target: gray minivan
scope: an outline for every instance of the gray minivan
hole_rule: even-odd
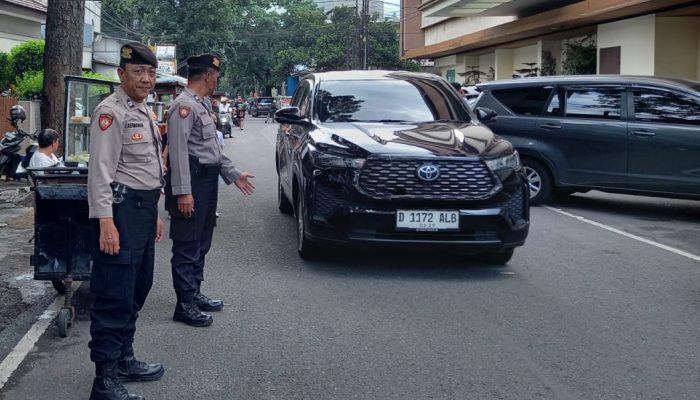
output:
[[[531,204],[546,202],[553,193],[567,194],[595,189],[610,192],[680,198],[700,199],[700,82],[655,77],[598,75],[545,77],[490,82],[477,85],[482,92],[475,105],[477,114],[486,115],[495,111],[498,117],[484,121],[495,133],[508,139],[518,150],[529,180]]]

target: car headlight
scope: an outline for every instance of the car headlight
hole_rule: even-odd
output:
[[[521,166],[519,156],[517,151],[514,151],[513,153],[507,156],[491,160],[485,160],[486,164],[492,172],[507,169],[520,170]]]
[[[309,155],[310,155],[313,165],[320,169],[339,168],[347,168],[358,169],[362,168],[367,159],[344,156],[322,151],[310,144],[308,144]]]

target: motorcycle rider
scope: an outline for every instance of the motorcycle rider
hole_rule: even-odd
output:
[[[218,109],[219,115],[225,115],[229,117],[226,123],[228,126],[228,130],[221,126],[221,130],[223,131],[224,135],[229,134],[227,135],[232,136],[231,134],[232,128],[231,124],[232,108],[228,98],[224,96],[221,98],[220,103]]]

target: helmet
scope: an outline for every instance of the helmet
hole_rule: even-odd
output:
[[[229,100],[228,98],[224,96],[225,97],[221,97],[220,101],[223,103],[227,103]]]
[[[26,114],[25,110],[22,106],[18,105],[14,105],[11,109],[10,114],[10,118],[14,121],[21,120],[19,121],[24,121],[26,118]]]

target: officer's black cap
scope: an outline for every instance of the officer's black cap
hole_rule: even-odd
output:
[[[158,62],[153,52],[146,45],[139,43],[130,43],[122,46],[120,53],[120,65],[127,64],[140,64],[138,65],[146,64],[157,68]]]
[[[219,56],[211,54],[199,54],[201,55],[192,56],[187,59],[187,63],[189,68],[194,69],[211,68],[220,71],[221,64],[221,60]]]

